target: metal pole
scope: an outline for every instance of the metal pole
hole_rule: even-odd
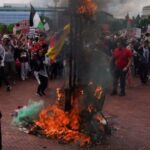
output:
[[[54,17],[55,15],[54,23],[55,21],[54,26],[55,24],[54,30],[57,31],[58,29],[58,16],[57,5],[59,1],[60,0],[53,0],[54,2],[54,6],[55,10],[54,8],[55,12]]]
[[[69,41],[70,46],[68,47],[70,47],[69,62],[69,81],[68,85],[69,83],[69,88],[67,89],[65,89],[65,111],[68,112],[71,110],[71,106],[72,92],[72,68],[73,70],[72,65],[73,60],[71,59],[73,59],[72,55],[73,47],[73,22],[72,7],[72,1],[69,2],[70,16],[70,43]]]
[[[74,53],[75,40],[74,42],[75,38],[74,28],[75,26],[74,27],[75,21],[75,16],[76,4],[76,0],[70,0],[69,2],[70,18],[70,48],[69,63],[69,87],[70,88],[66,89],[65,107],[65,111],[70,111],[72,107],[71,105],[73,90],[74,86],[73,88],[73,73],[74,67],[73,69],[74,56],[72,55],[74,55],[73,51]]]
[[[1,125],[1,121],[2,115],[0,111],[0,150],[2,150],[2,134]]]

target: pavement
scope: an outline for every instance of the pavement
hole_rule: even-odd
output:
[[[125,97],[113,96],[115,97],[106,96],[106,102],[104,106],[104,113],[109,117],[113,124],[116,130],[113,134],[109,139],[106,144],[97,146],[90,148],[90,150],[146,150],[150,150],[150,84],[143,86],[136,78],[130,87],[127,88],[127,94]],[[81,148],[74,144],[59,144],[57,140],[47,139],[30,135],[20,131],[16,128],[11,125],[11,114],[17,106],[27,105],[29,99],[36,100],[40,100],[40,99],[44,100],[46,104],[51,104],[55,102],[54,95],[55,97],[55,88],[62,86],[62,81],[49,81],[49,87],[46,93],[48,95],[41,98],[35,95],[37,85],[36,81],[30,79],[26,81],[17,81],[17,85],[14,85],[11,92],[6,92],[4,87],[0,87],[0,109],[3,115],[2,122],[2,130],[3,146],[3,150],[64,150],[87,150],[87,148]]]

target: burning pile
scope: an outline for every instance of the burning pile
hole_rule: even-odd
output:
[[[57,89],[58,99],[56,104],[54,105],[49,106],[45,109],[42,109],[39,113],[37,119],[37,114],[35,118],[30,117],[30,113],[28,113],[29,116],[26,115],[21,118],[21,120],[26,120],[26,123],[21,125],[28,130],[30,134],[40,134],[45,136],[49,138],[55,138],[64,143],[70,143],[68,142],[78,143],[81,145],[79,146],[84,146],[88,144],[95,143],[101,140],[106,128],[105,127],[107,126],[107,122],[103,115],[102,115],[101,111],[104,100],[104,94],[102,89],[99,85],[95,88],[94,88],[90,85],[84,90],[81,88],[75,91],[72,97],[72,108],[70,112],[66,112],[62,109],[64,104],[65,98],[63,90],[61,90]],[[17,120],[15,119],[18,118],[18,115],[15,115],[13,120]],[[18,114],[23,111],[22,108],[18,111]],[[30,118],[29,123],[27,119],[27,118]],[[27,126],[27,121],[29,125],[31,126]],[[27,107],[26,108],[28,111]],[[32,121],[32,126],[31,124]]]
[[[49,106],[47,109],[43,110],[40,114],[39,121],[36,122],[36,125],[43,129],[44,133],[47,137],[56,138],[64,142],[72,142],[76,143],[80,142],[81,147],[82,146],[90,143],[90,137],[89,137],[78,131],[79,129],[79,122],[78,117],[79,115],[77,110],[74,109],[70,112],[72,113],[67,113],[60,109],[57,105],[52,105],[54,106]]]

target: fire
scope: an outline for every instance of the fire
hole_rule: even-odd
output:
[[[59,105],[54,105],[50,106],[42,111],[39,116],[39,120],[36,123],[36,125],[40,127],[44,132],[44,133],[47,137],[56,138],[65,142],[69,142],[80,143],[80,146],[83,146],[90,143],[91,141],[90,137],[80,132],[80,123],[79,110],[76,99],[74,96],[74,101],[72,102],[74,107],[72,109],[70,113],[64,111],[57,106]]]
[[[71,101],[72,106],[72,110],[69,112],[65,112],[62,108],[60,104],[59,106],[60,101],[64,101],[65,98],[64,91],[60,89],[57,89],[56,91],[58,99],[55,105],[50,106],[43,110],[41,112],[39,116],[39,120],[35,122],[35,126],[41,128],[44,135],[51,138],[55,138],[59,140],[67,143],[71,142],[76,143],[80,143],[80,146],[84,146],[88,144],[91,144],[93,140],[93,137],[89,134],[87,132],[88,129],[83,128],[84,124],[89,124],[93,121],[86,122],[86,118],[84,123],[83,121],[84,119],[80,112],[83,112],[83,110],[86,110],[88,115],[88,111],[91,116],[93,116],[92,118],[98,122],[98,124],[106,124],[106,123],[105,119],[101,113],[99,113],[100,109],[98,105],[102,96],[103,90],[101,86],[95,86],[94,91],[92,90],[93,99],[87,106],[82,108],[80,103],[79,101],[79,97],[83,95],[85,91],[82,88],[75,91],[72,97],[72,103]],[[85,116],[85,118],[87,117],[88,119],[89,116]],[[92,81],[90,85],[93,85]]]
[[[61,107],[65,104],[63,104],[65,97],[63,90],[62,90],[59,88],[57,88],[56,91],[57,99],[56,104]]]
[[[84,14],[91,16],[93,16],[95,13],[97,9],[97,6],[94,1],[93,3],[93,0],[82,0],[81,5],[78,9],[77,11],[78,13],[83,15]]]
[[[103,90],[101,86],[97,86],[96,90],[95,91],[94,96],[99,100],[101,97],[103,93]]]

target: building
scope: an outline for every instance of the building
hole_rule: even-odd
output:
[[[149,15],[150,17],[150,6],[146,6],[143,8],[142,15],[143,18],[148,18]]]
[[[8,24],[12,24],[17,23],[23,20],[29,20],[30,12],[30,6],[25,4],[4,4],[4,6],[2,7],[0,7],[0,23],[8,25]],[[63,11],[64,13],[65,8],[63,7],[57,7],[56,9],[53,7],[43,7],[37,8],[37,7],[35,8],[38,13],[43,16],[45,16],[52,20],[54,20],[55,15],[56,17],[56,11],[57,13],[58,14],[62,14]]]

